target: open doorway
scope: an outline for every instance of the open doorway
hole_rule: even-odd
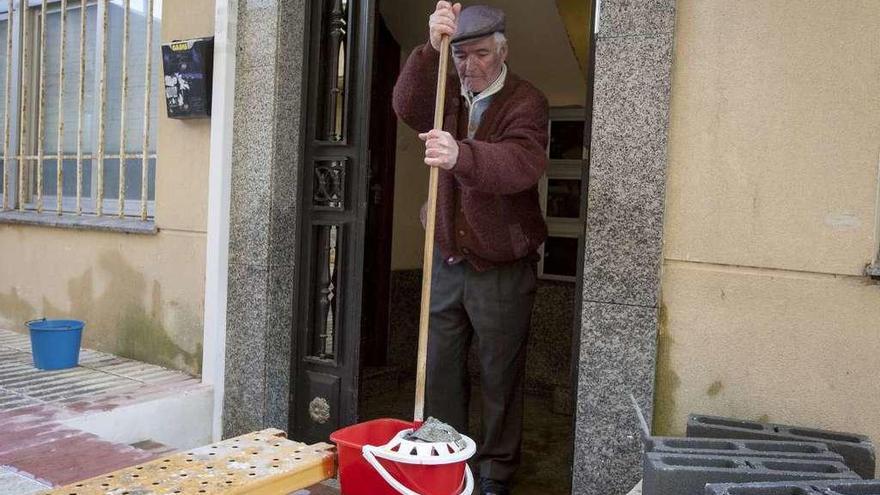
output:
[[[577,317],[581,269],[578,256],[583,247],[583,220],[587,174],[588,84],[592,76],[589,58],[590,0],[510,0],[485,2],[505,9],[510,50],[509,68],[544,92],[551,105],[550,167],[539,187],[550,233],[541,253],[540,278],[533,314],[526,369],[526,399],[522,465],[516,477],[516,493],[570,494],[573,433],[574,375],[577,343],[573,338]],[[422,162],[423,145],[414,131],[396,121],[391,110],[391,92],[400,65],[414,47],[427,41],[427,15],[433,10],[436,0],[380,0],[375,24],[370,127],[370,176],[365,241],[361,339],[359,419],[412,416],[424,233],[418,218],[419,209],[427,195],[428,173]],[[474,350],[469,357],[474,396],[471,401],[471,436],[480,439],[478,370]]]

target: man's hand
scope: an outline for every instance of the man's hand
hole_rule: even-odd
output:
[[[460,3],[453,4],[447,1],[439,1],[436,6],[435,12],[429,17],[429,29],[430,41],[433,48],[438,51],[440,50],[441,40],[443,35],[447,35],[451,37],[456,31],[458,16],[462,8]]]
[[[419,138],[425,142],[425,164],[447,170],[454,168],[457,163],[459,152],[459,147],[457,142],[450,133],[438,129],[434,129],[426,133],[419,134]]]

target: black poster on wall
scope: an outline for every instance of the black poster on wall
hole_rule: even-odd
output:
[[[210,116],[213,60],[213,37],[169,42],[162,46],[165,91],[167,114],[169,118],[197,118]]]

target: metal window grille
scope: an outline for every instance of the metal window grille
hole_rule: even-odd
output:
[[[159,22],[162,0],[0,0],[0,52],[0,115],[3,119],[0,195],[3,209],[38,214],[112,216],[150,221],[153,217],[155,197],[157,96],[161,96],[156,68],[160,66]]]

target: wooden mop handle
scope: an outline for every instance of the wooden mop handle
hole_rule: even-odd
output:
[[[424,413],[426,377],[427,351],[429,324],[435,225],[438,183],[438,168],[430,167],[428,199],[424,251],[419,330],[417,370],[414,421],[421,424],[424,420]],[[442,130],[446,95],[446,78],[449,55],[450,39],[449,35],[443,35],[441,43],[433,128]]]

